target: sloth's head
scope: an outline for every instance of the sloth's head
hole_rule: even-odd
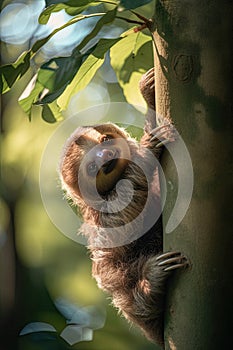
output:
[[[93,198],[99,195],[104,196],[113,190],[125,171],[130,162],[132,155],[132,143],[135,143],[124,130],[113,124],[108,123],[90,127],[81,127],[75,130],[75,131],[66,142],[60,166],[60,170],[63,186],[71,197],[75,196]]]

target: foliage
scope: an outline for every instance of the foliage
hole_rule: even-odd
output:
[[[66,109],[72,95],[85,88],[97,71],[103,65],[106,54],[110,49],[111,65],[115,71],[121,87],[128,102],[135,103],[129,88],[139,81],[140,76],[152,65],[151,37],[149,33],[143,34],[140,30],[146,27],[147,19],[133,11],[136,20],[130,20],[128,15],[136,8],[151,2],[151,0],[119,0],[68,0],[66,1],[46,1],[47,6],[39,16],[39,22],[42,26],[47,23],[52,13],[65,10],[67,14],[73,16],[68,22],[52,31],[49,35],[35,42],[30,49],[22,53],[14,63],[7,64],[0,67],[1,77],[1,92],[6,94],[15,84],[21,78],[31,69],[32,63],[40,49],[58,32],[78,22],[83,21],[88,18],[100,17],[93,28],[73,50],[71,55],[67,57],[55,57],[37,67],[32,79],[19,99],[20,104],[30,119],[33,105],[42,105],[42,118],[48,122],[55,122],[61,118],[61,111]],[[112,23],[118,19],[140,26],[134,27],[116,38],[99,38],[98,35],[103,27]],[[95,12],[88,14],[83,12],[92,9],[99,5],[104,5],[105,12]]]
[[[80,342],[87,341],[91,341],[93,338],[93,331],[103,327],[105,322],[105,312],[96,308],[95,306],[91,306],[83,308],[77,306],[64,299],[60,299],[55,302],[57,308],[66,319],[66,326],[59,335],[55,327],[50,324],[43,322],[35,322],[27,324],[20,332],[20,336],[26,337],[28,342],[35,343],[40,346],[41,343],[41,349],[50,349],[51,341],[55,346],[54,348],[63,350],[68,348],[67,343],[71,346]]]

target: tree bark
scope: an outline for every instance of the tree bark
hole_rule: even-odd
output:
[[[176,167],[177,159],[165,152],[162,161],[167,184],[167,196],[163,214],[164,222],[164,251],[175,250],[183,252],[190,260],[190,268],[182,272],[176,272],[169,283],[165,323],[165,348],[175,350],[209,350],[230,349],[232,345],[233,315],[233,278],[232,195],[232,153],[233,110],[232,106],[233,96],[233,2],[225,0],[157,0],[154,18],[154,27],[156,82],[156,97],[157,119],[170,118],[187,146],[192,162],[194,177],[194,186],[190,205],[182,221],[171,233],[167,233],[167,224],[171,215],[181,183]],[[184,192],[177,210],[183,211],[183,205],[187,199]],[[185,176],[186,160],[177,154]],[[171,145],[174,152],[181,150],[179,140]],[[191,176],[187,171],[186,178]]]

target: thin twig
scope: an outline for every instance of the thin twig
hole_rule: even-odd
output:
[[[120,19],[126,21],[126,22],[135,24],[142,25],[145,23],[143,22],[142,22],[134,20],[128,19],[124,17],[120,16],[116,16],[117,19]]]

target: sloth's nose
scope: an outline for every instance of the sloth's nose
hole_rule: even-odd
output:
[[[97,152],[97,157],[102,158],[100,159],[104,162],[106,162],[113,159],[115,154],[113,150],[107,149],[102,149]]]

